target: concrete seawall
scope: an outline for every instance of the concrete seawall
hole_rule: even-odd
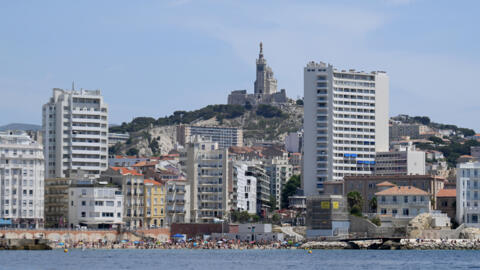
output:
[[[119,232],[115,230],[88,230],[88,231],[72,230],[0,230],[0,239],[46,239],[52,241],[87,241],[92,242],[101,240],[114,241],[120,241],[124,239],[128,239],[133,241],[140,240],[144,237],[152,238],[161,242],[167,241],[170,237],[170,230],[167,228],[160,228],[158,229],[154,229],[138,230],[134,232]]]

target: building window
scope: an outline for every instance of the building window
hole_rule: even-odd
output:
[[[81,217],[86,217],[86,212],[81,212]]]
[[[408,203],[408,196],[404,196],[404,203]]]
[[[86,206],[86,201],[82,201],[81,204],[82,206]]]
[[[392,215],[397,215],[398,212],[397,209],[392,209]]]
[[[404,208],[403,211],[403,215],[405,216],[409,216],[409,209],[408,208]]]
[[[386,213],[387,215],[387,209],[383,208],[381,210],[381,214],[385,215]]]
[[[392,197],[392,201],[396,203],[397,202],[397,198],[398,197],[394,196]]]

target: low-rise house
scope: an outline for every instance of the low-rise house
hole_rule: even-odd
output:
[[[441,177],[429,175],[404,175],[382,176],[372,175],[370,176],[348,176],[344,177],[344,193],[345,197],[350,191],[358,191],[361,195],[363,199],[362,211],[365,213],[369,213],[373,211],[370,206],[370,202],[378,190],[377,185],[382,182],[387,181],[398,186],[411,186],[422,190],[428,193],[431,198],[435,201],[435,196],[439,190],[443,189],[446,179]]]
[[[118,186],[105,182],[93,180],[77,180],[76,182],[72,183],[68,190],[69,192],[68,201],[69,199],[68,220],[70,224],[70,228],[74,228],[78,226],[85,226],[89,228],[102,229],[110,229],[118,227],[122,224],[123,212],[123,195],[120,188]]]
[[[431,209],[430,194],[423,190],[412,186],[394,186],[375,193],[377,199],[377,212],[381,217],[404,218],[412,218],[422,213],[428,213]]]
[[[455,219],[456,215],[456,189],[441,189],[437,194],[436,210],[438,210],[442,212],[447,214],[449,218],[454,219]]]

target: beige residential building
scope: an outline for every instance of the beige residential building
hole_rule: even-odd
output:
[[[420,214],[430,212],[431,208],[430,194],[425,191],[413,186],[393,186],[389,187],[379,188],[384,190],[375,193],[377,200],[377,214],[383,217],[402,218],[412,218]]]
[[[213,222],[215,218],[224,219],[230,209],[228,194],[229,187],[228,182],[228,149],[223,149],[219,148],[218,143],[205,140],[197,136],[194,141],[188,144],[186,148],[186,155],[187,177],[190,188],[190,206],[191,222],[202,223],[209,223]]]
[[[144,220],[144,204],[145,200],[144,195],[144,176],[134,170],[123,167],[111,167],[101,175],[101,180],[110,182],[121,187],[121,191],[124,197],[123,210],[123,214],[122,214],[124,225],[127,228],[133,229],[145,227]]]
[[[69,201],[68,196],[68,189],[71,183],[71,179],[67,178],[46,178],[45,181],[45,192],[44,199],[45,203],[44,207],[45,215],[45,227],[50,228],[64,228],[68,227],[68,205]]]

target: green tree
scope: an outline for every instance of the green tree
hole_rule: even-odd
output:
[[[238,222],[242,223],[246,223],[250,221],[251,216],[250,215],[247,211],[243,211],[239,213],[238,218]]]
[[[359,208],[361,213],[363,199],[361,195],[358,191],[352,191],[347,194],[347,199],[348,203],[351,213],[355,210],[356,212]]]
[[[159,145],[157,141],[158,140],[152,140],[152,141],[149,145],[149,147],[154,155],[158,153],[160,149]]]
[[[303,99],[297,99],[296,101],[296,105],[300,105],[303,106],[304,104],[304,103]]]
[[[374,217],[371,219],[370,220],[372,223],[378,226],[381,226],[381,222],[380,218],[376,216],[377,217]]]
[[[289,197],[295,195],[297,190],[301,185],[301,179],[300,175],[293,175],[282,188],[281,197],[281,208],[283,209],[288,208],[289,202]]]
[[[139,150],[135,148],[131,148],[125,153],[129,156],[137,156],[139,152]]]
[[[378,198],[374,197],[369,201],[369,206],[372,211],[375,212],[376,212],[378,204],[377,203],[377,199]]]
[[[361,217],[362,215],[362,211],[360,206],[358,205],[354,205],[350,210],[350,214],[352,215]]]
[[[260,216],[256,214],[252,214],[251,216],[251,220],[256,223],[260,221]]]
[[[277,205],[276,197],[272,195],[270,195],[269,200],[268,206],[269,205],[271,209],[272,210],[273,210],[277,209],[276,205]]]
[[[431,136],[430,138],[429,136],[429,140],[438,145],[441,144],[445,143],[444,142],[441,138],[435,136]]]
[[[280,224],[281,218],[281,217],[278,213],[274,213],[276,214],[273,214],[272,219],[272,223],[275,224]]]
[[[119,142],[118,142],[114,145],[109,147],[109,155],[113,155],[120,154],[121,147],[121,143]]]
[[[279,108],[269,105],[264,104],[260,104],[257,108],[256,113],[257,115],[262,116],[266,118],[280,117],[284,117],[285,116]]]

